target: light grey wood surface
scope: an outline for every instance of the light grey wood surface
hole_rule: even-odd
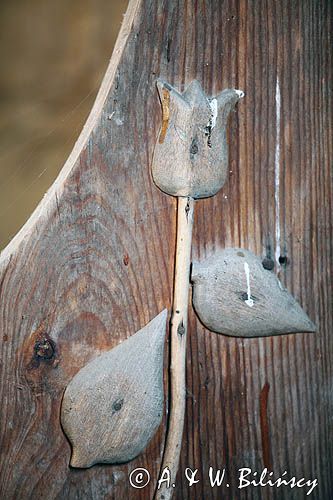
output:
[[[163,357],[166,328],[167,310],[164,310],[147,325],[122,343],[92,360],[79,371],[67,386],[62,403],[61,418],[63,428],[72,444],[71,466],[83,468],[99,463],[122,463],[133,459],[143,451],[156,431],[162,419],[164,395],[163,382]]]
[[[193,283],[193,303],[197,314],[204,325],[211,330],[231,336],[250,337],[255,337],[300,332],[314,332],[316,327],[289,292],[282,285],[273,272],[264,269],[261,259],[248,250],[237,248],[230,248],[214,253],[203,261],[193,263],[191,279]]]
[[[168,83],[160,80],[157,84],[162,105],[162,125],[158,140],[155,146],[152,164],[152,173],[155,184],[163,191],[174,196],[188,196],[196,199],[209,197],[217,193],[222,187],[228,176],[228,151],[226,137],[226,128],[229,114],[243,94],[240,90],[226,89],[215,97],[208,97],[203,90],[199,82],[194,80],[187,86],[184,92],[180,93]]]

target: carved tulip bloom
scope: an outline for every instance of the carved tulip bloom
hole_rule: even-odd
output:
[[[203,198],[212,196],[220,190],[225,182],[228,170],[228,154],[226,138],[226,127],[229,114],[237,102],[244,95],[240,90],[226,89],[214,98],[207,98],[199,82],[194,80],[182,94],[165,82],[159,80],[157,84],[162,106],[163,118],[160,136],[155,148],[152,166],[152,173],[155,184],[163,191],[170,195],[196,198]]]

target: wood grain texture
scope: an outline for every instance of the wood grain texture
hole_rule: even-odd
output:
[[[177,224],[174,281],[172,312],[170,324],[170,339],[171,345],[170,350],[169,415],[167,424],[166,440],[161,467],[161,478],[165,469],[170,474],[169,481],[158,486],[154,500],[171,500],[174,491],[171,485],[175,482],[178,470],[182,445],[185,412],[186,408],[186,367],[188,328],[189,292],[190,286],[191,253],[195,200],[189,197],[179,197],[177,201]]]
[[[142,453],[160,425],[163,413],[164,392],[163,381],[163,356],[166,328],[167,310],[165,309],[147,325],[114,348],[98,356],[84,366],[70,382],[65,391],[61,408],[61,424],[72,445],[71,467],[86,468],[98,463],[107,463],[114,464],[128,462]]]
[[[157,85],[162,106],[162,125],[158,140],[155,145],[151,168],[154,182],[162,191],[170,195],[177,196],[190,197],[195,199],[213,196],[221,189],[228,176],[228,151],[226,137],[226,130],[229,114],[243,94],[240,90],[224,89],[220,94],[213,98],[206,95],[198,81],[193,80],[182,94],[165,82],[158,80]]]
[[[154,187],[149,168],[162,116],[154,82],[158,76],[180,89],[196,78],[209,96],[228,88],[241,88],[247,95],[229,124],[229,180],[216,197],[198,202],[194,226],[193,259],[202,259],[216,249],[227,247],[249,248],[258,255],[281,259],[275,270],[318,327],[317,334],[292,335],[262,339],[232,339],[206,331],[190,310],[187,367],[187,406],[180,470],[188,466],[198,468],[201,482],[189,488],[183,474],[178,476],[175,498],[304,498],[304,490],[237,489],[237,469],[246,465],[260,471],[268,457],[277,476],[285,470],[299,477],[318,478],[319,483],[311,498],[329,499],[332,491],[333,342],[332,333],[332,82],[332,3],[327,0],[283,1],[208,0],[162,1],[143,0],[131,4],[136,20],[127,19],[121,37],[127,44],[123,52],[118,42],[113,60],[92,115],[63,172],[32,219],[1,256],[0,304],[1,355],[0,391],[1,411],[1,499],[151,498],[155,483],[136,491],[128,483],[128,472],[138,466],[148,468],[152,478],[157,478],[164,442],[163,425],[145,453],[130,464],[116,467],[96,466],[86,471],[69,470],[70,447],[59,425],[60,402],[66,384],[91,357],[113,347],[146,323],[171,302],[177,202]],[[209,467],[227,467],[229,487],[211,488],[207,480]],[[262,391],[268,383],[270,389],[263,404]],[[260,409],[265,408],[265,419],[260,418]]]
[[[193,303],[195,310],[204,326],[213,331],[232,336],[247,337],[257,337],[302,332],[315,332],[316,328],[294,298],[281,284],[272,271],[264,269],[261,259],[248,250],[237,248],[228,248],[215,252],[203,261],[192,263]]]

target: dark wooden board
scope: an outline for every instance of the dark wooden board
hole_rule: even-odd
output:
[[[1,458],[0,493],[2,499],[151,498],[161,461],[165,432],[163,425],[143,455],[124,466],[95,466],[88,470],[69,469],[70,447],[60,427],[59,416],[62,392],[75,373],[91,358],[134,333],[171,302],[175,235],[176,201],[160,192],[152,183],[149,165],[162,116],[154,81],[159,76],[180,89],[196,77],[209,95],[228,87],[242,88],[247,94],[231,118],[229,127],[230,179],[217,197],[197,202],[192,257],[198,259],[221,247],[245,247],[264,257],[275,256],[277,221],[280,228],[281,278],[319,328],[317,334],[300,334],[261,339],[234,339],[206,331],[191,310],[187,368],[187,409],[180,470],[188,466],[199,469],[200,483],[189,488],[182,472],[178,477],[175,498],[306,498],[304,489],[237,489],[237,468],[249,466],[258,471],[271,466],[277,476],[286,470],[297,477],[318,478],[319,484],[310,498],[331,499],[333,487],[333,457],[332,216],[332,3],[327,0],[264,1],[210,0],[165,1],[133,0],[93,112],[62,173],[28,223],[0,256],[0,320],[1,342],[0,375],[1,426],[0,447]],[[143,490],[130,488],[128,473],[136,467],[147,467],[153,479]],[[208,467],[227,468],[230,487],[209,487]],[[280,171],[278,192],[276,180],[277,165]],[[280,112],[277,103],[280,88]]]

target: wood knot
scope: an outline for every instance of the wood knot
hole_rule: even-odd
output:
[[[57,348],[56,344],[41,325],[37,331],[33,333],[31,337],[27,340],[27,348],[26,352],[27,360],[26,364],[28,371],[33,370],[41,366],[51,366],[55,368],[58,364],[59,360],[57,356]]]
[[[35,355],[37,358],[45,360],[49,360],[53,358],[55,354],[55,343],[49,338],[44,338],[40,340],[39,340],[35,343],[34,350]]]

